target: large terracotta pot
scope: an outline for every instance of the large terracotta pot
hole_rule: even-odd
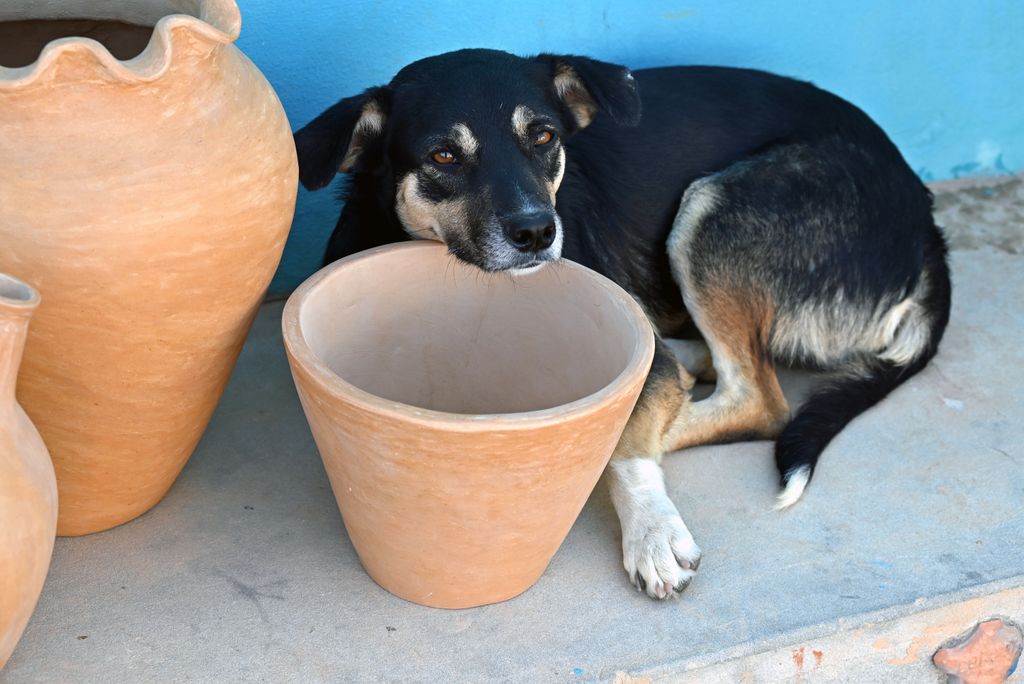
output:
[[[4,667],[27,624],[40,594],[48,569],[53,548],[57,517],[57,492],[53,469],[46,447],[28,417],[15,401],[15,385],[30,318],[39,301],[38,293],[23,283],[0,273],[0,670]]]
[[[184,465],[208,423],[281,254],[294,209],[297,167],[289,125],[274,92],[259,71],[232,43],[241,28],[238,9],[232,0],[6,0],[0,8],[0,65],[0,91],[0,268],[39,288],[44,299],[30,334],[18,391],[19,399],[47,442],[56,468],[61,504],[58,534],[77,535],[110,528],[142,514],[162,498]],[[80,37],[54,37],[86,31],[103,42]]]
[[[515,280],[504,274],[489,276],[451,259],[442,245],[415,242],[375,249],[337,262],[310,278],[290,297],[282,317],[285,343],[297,389],[352,542],[367,572],[384,588],[405,599],[435,607],[462,608],[505,600],[527,590],[542,574],[576,518],[607,463],[641,390],[653,356],[653,334],[645,315],[629,295],[600,275],[567,261]]]

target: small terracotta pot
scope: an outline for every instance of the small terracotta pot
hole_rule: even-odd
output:
[[[298,169],[290,127],[274,91],[256,68],[233,44],[242,23],[234,0],[4,0],[0,12],[0,268],[40,290],[44,300],[31,329],[17,395],[48,444],[56,470],[61,501],[59,534],[78,535],[111,528],[144,513],[163,497],[189,458],[209,421],[281,255],[293,215]]]
[[[45,445],[28,417],[15,401],[15,385],[30,319],[39,302],[39,295],[28,285],[0,273],[0,670],[6,664],[29,620],[44,584],[53,548],[57,517],[57,493],[53,467]]]
[[[283,315],[284,339],[297,389],[350,536],[365,569],[382,587],[409,601],[436,607],[461,608],[502,601],[523,592],[538,580],[572,525],[606,465],[638,397],[653,357],[653,333],[644,314],[632,298],[609,280],[581,266],[564,261],[527,276],[489,275],[456,261],[437,243],[410,242],[367,251],[332,264],[306,281],[289,299]]]

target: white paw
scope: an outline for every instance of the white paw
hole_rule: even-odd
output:
[[[667,517],[649,520],[646,525],[635,525],[631,531],[623,530],[623,563],[630,580],[639,591],[646,592],[651,598],[664,599],[677,597],[692,581],[700,564],[701,552],[680,517],[676,515]]]
[[[622,528],[623,564],[630,579],[637,588],[653,598],[663,599],[677,596],[692,580],[700,564],[701,552],[666,492],[661,469],[654,460],[642,458],[613,459],[608,468],[608,479],[612,501],[620,520]]]

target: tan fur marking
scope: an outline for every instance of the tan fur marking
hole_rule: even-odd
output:
[[[564,148],[560,147],[558,151],[559,159],[559,165],[557,174],[553,182],[548,185],[550,199],[553,207],[556,205],[556,195],[563,179],[566,166],[566,156]]]
[[[444,231],[462,225],[464,214],[461,206],[456,203],[448,201],[433,203],[423,199],[418,190],[418,181],[415,173],[410,173],[400,181],[396,195],[396,212],[404,228],[409,235],[418,239],[430,239],[443,242],[445,240]]]
[[[645,388],[632,414],[613,454],[613,458],[652,458],[659,460],[664,450],[662,446],[667,435],[684,406],[689,402],[688,390],[693,387],[693,378],[679,365],[679,379],[675,383],[671,379],[661,378]]]
[[[345,155],[338,169],[342,172],[348,172],[353,168],[359,155],[365,147],[369,139],[378,135],[383,131],[386,116],[375,101],[369,99],[362,108],[360,117],[355,126]]]
[[[753,436],[771,437],[779,433],[788,419],[788,408],[766,348],[776,311],[774,303],[766,295],[753,291],[747,284],[729,283],[710,289],[693,281],[690,257],[690,245],[695,232],[720,199],[712,176],[694,182],[684,194],[679,211],[667,244],[673,275],[679,285],[687,308],[710,349],[716,376],[716,387],[713,394],[703,401],[687,403],[679,413],[664,444],[665,450],[675,450],[695,445]]]
[[[849,300],[842,291],[837,292],[830,301],[821,301],[797,307],[780,316],[776,323],[771,342],[773,352],[778,356],[794,359],[812,358],[825,365],[848,365],[851,352],[868,353],[900,365],[908,364],[921,354],[929,342],[931,325],[929,313],[919,304],[927,295],[929,285],[926,275],[922,275],[914,291],[907,297],[899,301],[886,300],[873,306],[857,305]]]
[[[511,119],[511,123],[513,130],[520,139],[526,140],[529,133],[529,127],[535,118],[535,114],[530,108],[523,105],[517,105],[514,109]]]
[[[755,293],[721,290],[709,294],[701,304],[701,319],[710,323],[717,354],[714,360],[717,368],[729,370],[719,373],[720,382],[714,394],[704,401],[688,403],[676,418],[664,444],[665,450],[672,451],[696,445],[754,437],[772,438],[779,434],[789,418],[789,408],[778,382],[774,367],[765,353],[765,345],[774,315],[774,305],[766,298]]]
[[[597,105],[576,72],[570,67],[566,65],[560,65],[557,70],[554,79],[554,86],[557,94],[570,110],[576,120],[579,127],[584,128],[590,124],[598,109]]]
[[[456,143],[463,154],[473,157],[477,154],[479,147],[479,143],[469,127],[463,123],[456,123],[452,128],[450,134],[452,138]]]

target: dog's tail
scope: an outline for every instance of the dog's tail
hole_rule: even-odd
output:
[[[847,368],[834,379],[813,391],[776,442],[775,457],[781,478],[782,490],[777,499],[776,510],[788,508],[798,501],[810,480],[819,456],[833,438],[853,419],[880,401],[901,384],[921,370],[935,354],[949,319],[951,289],[945,242],[936,229],[936,240],[927,256],[923,271],[926,285],[918,304],[919,329],[926,334],[908,346],[911,331],[906,331],[901,350],[899,331],[893,344],[885,351],[866,361],[862,359]],[[910,325],[911,321],[904,321],[903,327]]]

